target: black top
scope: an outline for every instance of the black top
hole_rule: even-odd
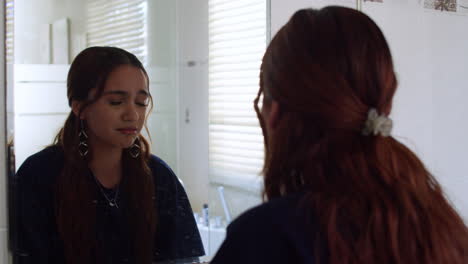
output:
[[[294,263],[299,264],[306,263],[311,264],[316,263],[314,249],[315,244],[322,246],[316,251],[322,259],[326,255],[325,243],[321,240],[317,221],[304,199],[305,193],[298,193],[281,198],[275,199],[249,210],[240,216],[228,226],[226,239],[213,259],[210,264],[232,264],[236,263],[249,264],[276,264]]]
[[[16,263],[37,264],[64,264],[64,255],[63,244],[58,235],[54,211],[54,186],[56,179],[60,174],[64,161],[63,151],[58,147],[49,147],[29,157],[20,167],[14,180],[16,185],[15,194],[15,224],[14,241],[12,246]],[[152,154],[148,166],[153,172],[156,194],[156,213],[158,218],[155,236],[155,244],[153,252],[153,261],[157,262],[164,261],[186,259],[196,259],[204,254],[203,247],[200,236],[186,192],[176,176],[166,163]],[[105,245],[104,249],[107,263],[128,263],[130,258],[130,250],[128,230],[129,229],[124,216],[125,194],[120,192],[118,201],[119,207],[111,206],[99,189],[96,184],[97,200],[91,201],[97,203],[96,220],[96,225],[98,244]],[[114,197],[115,190],[103,188],[104,193],[109,197]],[[93,177],[90,171],[90,180]]]

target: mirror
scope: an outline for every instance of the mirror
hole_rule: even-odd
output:
[[[100,0],[16,0],[6,1],[7,25],[6,35],[7,51],[7,62],[8,126],[7,133],[10,155],[10,190],[15,190],[18,184],[17,178],[13,176],[28,157],[42,150],[51,144],[71,111],[68,104],[66,82],[71,63],[80,52],[90,46],[116,46],[135,54],[143,64],[148,74],[150,92],[154,101],[154,107],[147,121],[148,133],[142,131],[143,136],[150,139],[151,152],[163,160],[175,173],[188,194],[194,213],[200,210],[209,199],[208,195],[196,193],[195,187],[189,180],[185,181],[190,175],[181,175],[178,146],[179,142],[180,126],[178,122],[179,102],[178,76],[180,67],[178,60],[177,1],[169,0]],[[162,208],[158,220],[161,226],[159,234],[173,230],[172,234],[164,234],[172,239],[154,247],[153,260],[157,263],[182,263],[207,260],[210,256],[203,253],[203,246],[192,212],[181,207],[187,202],[182,189],[177,194],[160,192],[161,198],[153,199],[179,200],[174,206],[175,213],[168,210],[167,214],[184,215],[192,229],[188,230],[180,218],[161,216],[166,213]],[[10,247],[13,251],[13,263],[21,263],[22,259],[28,257],[29,252],[23,249],[21,234],[16,234],[14,230],[22,230],[17,220],[22,216],[21,208],[14,206],[21,198],[13,191],[10,196],[10,227],[11,233]],[[187,110],[187,120],[190,120],[190,110]],[[162,187],[156,186],[156,193]],[[163,251],[169,253],[162,257]],[[156,244],[159,238],[155,234]]]

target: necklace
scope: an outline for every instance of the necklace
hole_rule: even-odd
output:
[[[114,207],[119,208],[118,203],[117,205],[118,194],[119,196],[120,185],[117,186],[117,189],[113,199],[110,199],[106,194],[102,186],[93,174],[93,179],[94,179],[102,194],[107,201],[110,207]]]

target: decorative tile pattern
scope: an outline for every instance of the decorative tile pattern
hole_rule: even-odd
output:
[[[456,12],[457,10],[457,0],[425,0],[424,3],[424,8],[429,9],[431,9],[439,11],[452,12]]]

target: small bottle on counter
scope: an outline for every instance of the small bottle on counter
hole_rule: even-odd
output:
[[[203,224],[204,226],[209,227],[209,213],[208,204],[204,203],[206,204],[203,204],[202,214],[203,220]]]

